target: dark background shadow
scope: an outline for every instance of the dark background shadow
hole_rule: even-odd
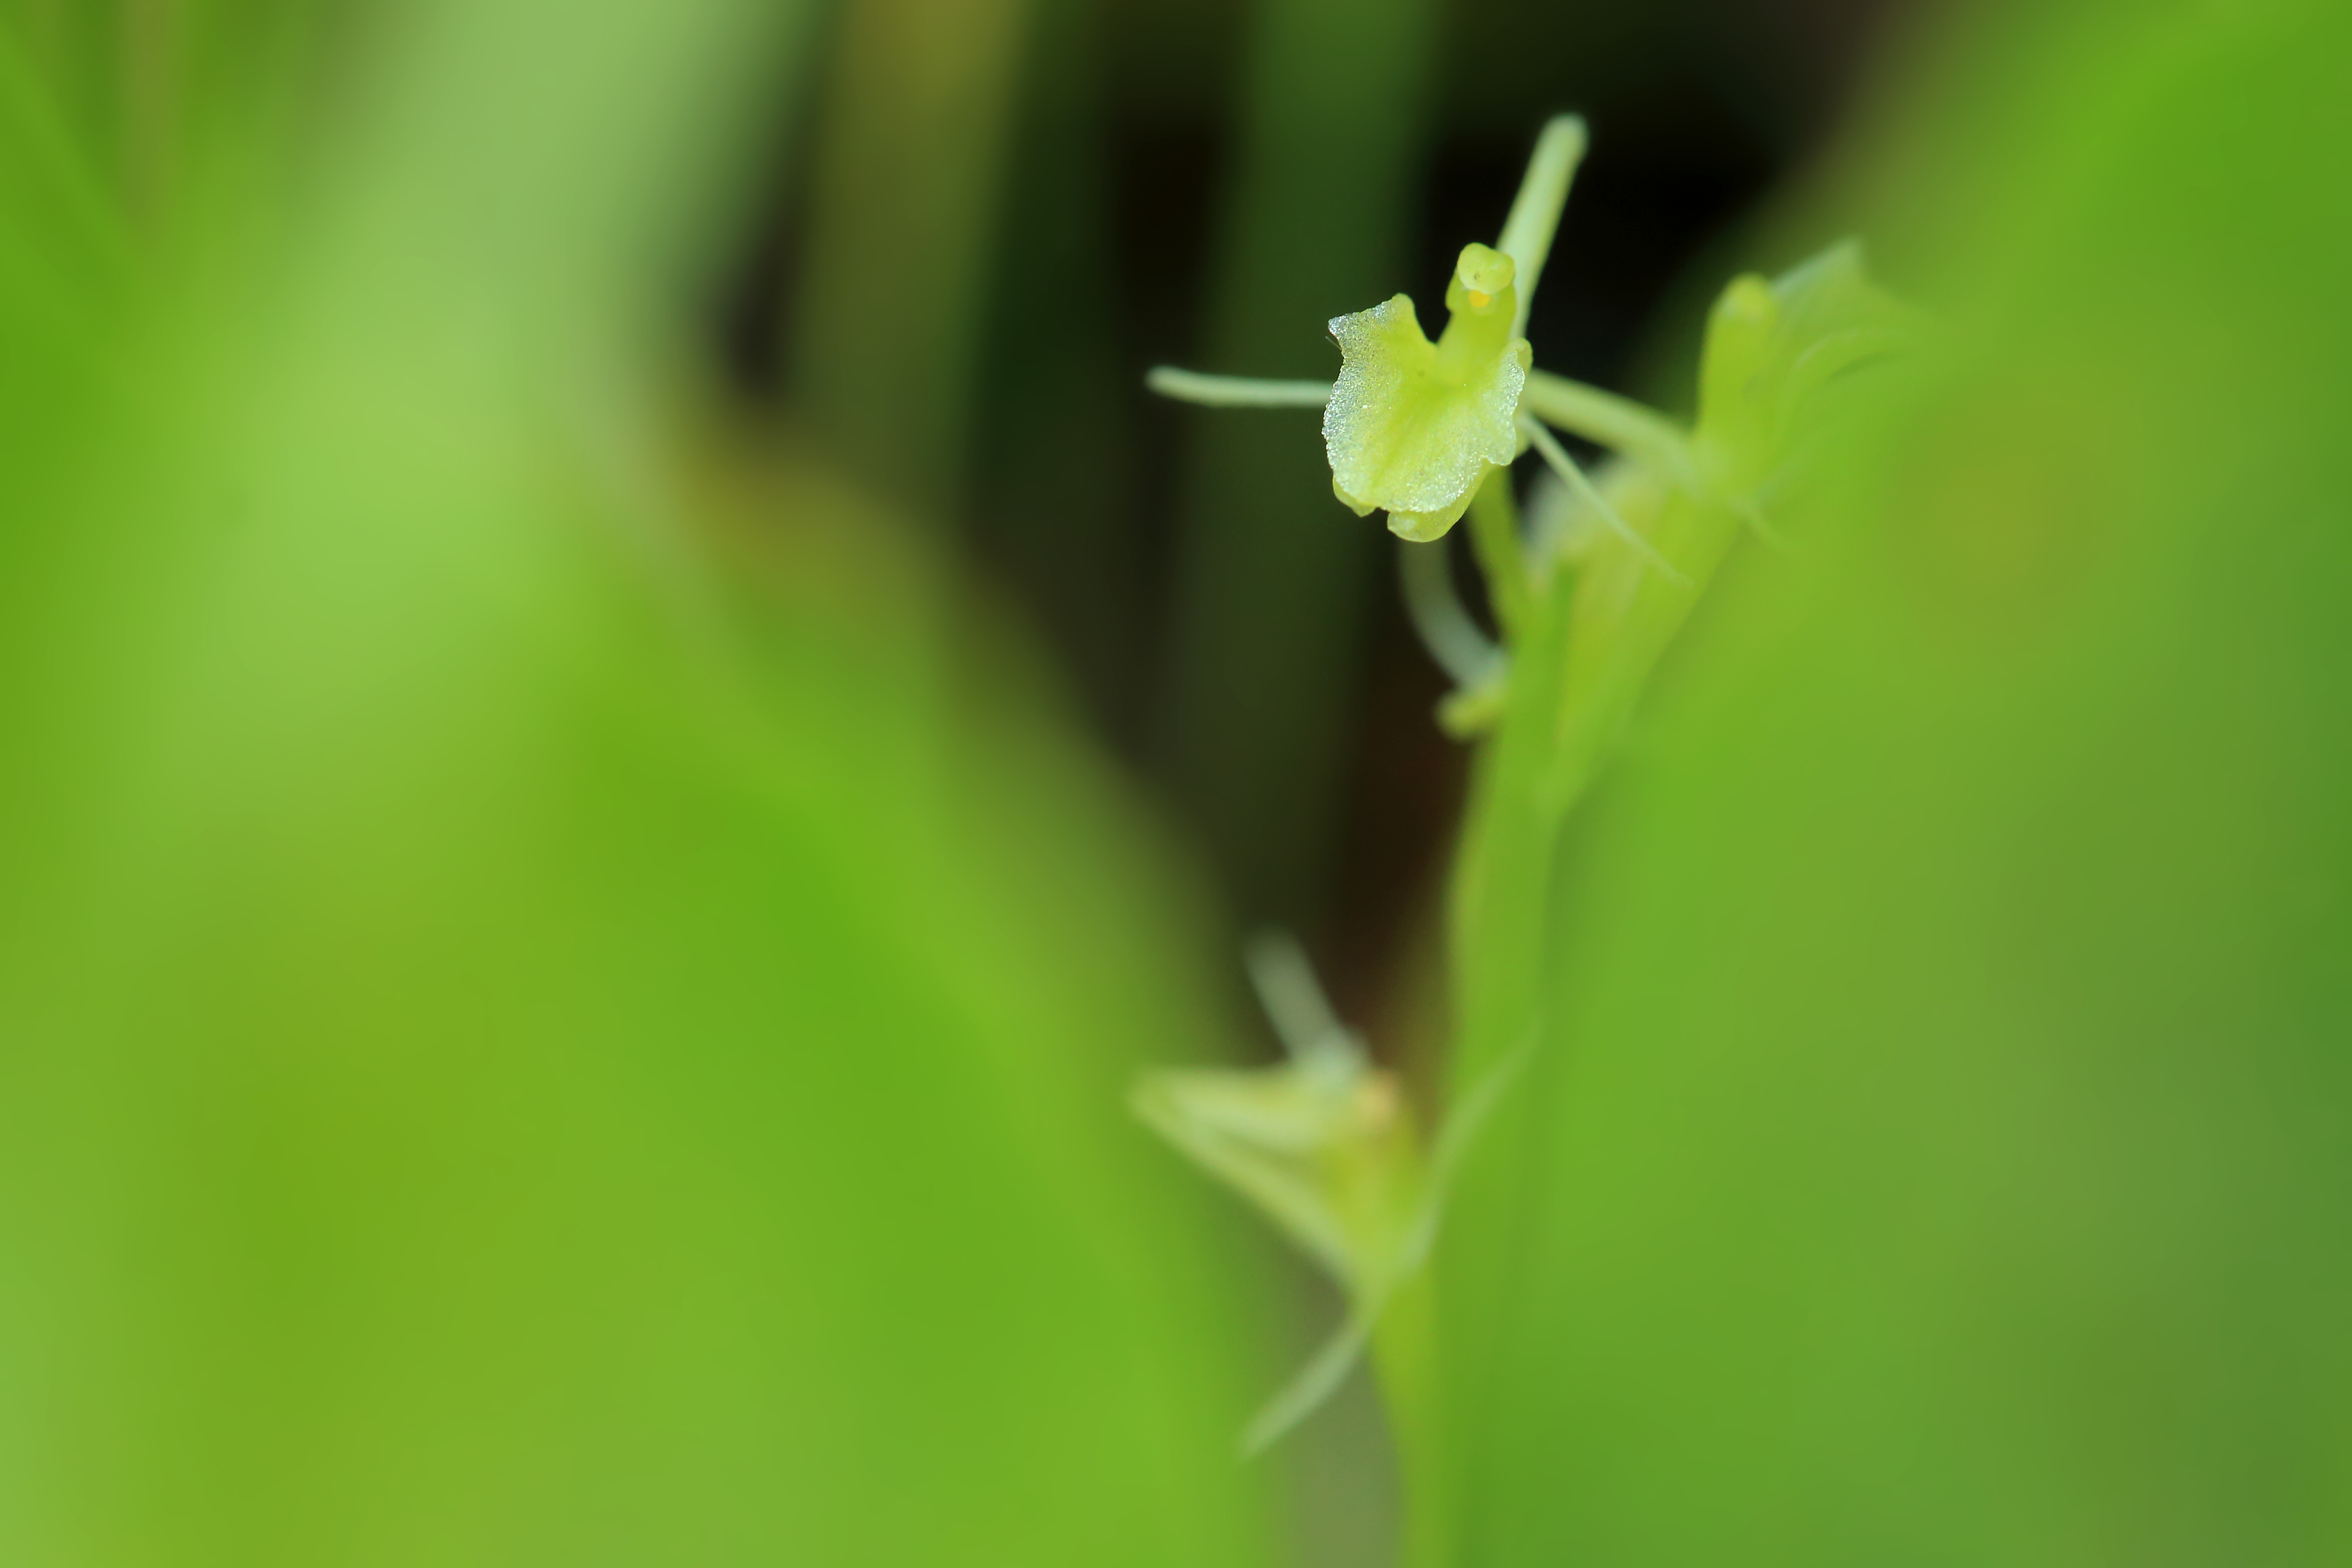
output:
[[[1595,0],[1044,0],[1024,14],[969,372],[968,458],[933,489],[921,454],[892,452],[887,414],[862,459],[877,484],[905,486],[1037,630],[1088,722],[1198,845],[1236,925],[1276,921],[1301,931],[1353,1016],[1381,1015],[1429,919],[1465,758],[1429,721],[1444,684],[1413,641],[1393,592],[1390,540],[1331,500],[1313,416],[1190,410],[1146,395],[1141,373],[1157,362],[1241,374],[1329,376],[1338,363],[1320,322],[1402,289],[1431,311],[1455,250],[1498,229],[1536,129],[1549,113],[1581,111],[1594,137],[1530,330],[1539,364],[1675,405],[1682,390],[1644,363],[1643,343],[1672,340],[1735,266],[1781,261],[1738,252],[1742,222],[1833,128],[1865,51],[1906,0],[1681,0],[1638,5]],[[805,285],[811,160],[824,156],[824,124],[785,127],[773,205],[754,226],[719,324],[730,385],[755,407],[792,406],[795,342],[793,299]]]

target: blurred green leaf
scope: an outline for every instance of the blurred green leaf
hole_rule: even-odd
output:
[[[0,102],[0,427],[16,459],[0,478],[0,1560],[31,1563],[1252,1563],[1266,1557],[1255,1484],[1231,1465],[1229,1438],[1265,1380],[1211,1201],[1118,1110],[1135,1065],[1212,1055],[1219,1039],[1172,879],[1101,767],[1066,738],[1002,656],[949,645],[938,584],[854,492],[813,476],[741,479],[666,391],[664,330],[709,227],[743,102],[790,50],[792,17],[734,0],[598,5],[457,0],[389,10],[318,142],[283,177],[218,186],[144,228],[70,161],[40,90]]]
[[[2352,1370],[2340,1327],[2352,1313],[2348,834],[2346,447],[2338,429],[2352,404],[2352,205],[2339,174],[2352,138],[2352,30],[2337,7],[2017,6],[1940,36],[1936,73],[1871,140],[1871,200],[1843,215],[1948,321],[1958,363],[1822,458],[1828,486],[1788,521],[1796,552],[1735,552],[1565,847],[1548,981],[1554,1038],[1524,1091],[1542,1132],[1524,1159],[1508,1306],[1465,1429],[1471,1563],[2317,1563],[2352,1550]]]

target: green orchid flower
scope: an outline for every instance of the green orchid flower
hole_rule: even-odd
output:
[[[1323,430],[1336,497],[1360,516],[1384,510],[1391,530],[1408,541],[1435,541],[1461,519],[1489,475],[1510,465],[1524,447],[1519,407],[1534,365],[1524,334],[1529,309],[1588,137],[1581,118],[1563,115],[1546,126],[1498,245],[1465,247],[1445,293],[1448,324],[1433,344],[1424,333],[1411,299],[1404,295],[1328,323],[1344,363],[1336,384],[1212,376],[1164,367],[1151,372],[1147,384],[1164,395],[1215,407],[1323,407]]]
[[[1130,1102],[1142,1121],[1254,1205],[1333,1279],[1349,1300],[1346,1318],[1313,1357],[1260,1411],[1242,1436],[1244,1454],[1260,1452],[1326,1401],[1376,1338],[1391,1302],[1423,1271],[1436,1237],[1453,1171],[1519,1064],[1510,1061],[1455,1108],[1434,1145],[1425,1145],[1396,1075],[1373,1065],[1361,1041],[1334,1016],[1298,943],[1286,935],[1267,932],[1252,942],[1247,956],[1252,979],[1286,1050],[1282,1064],[1253,1068],[1167,1068],[1145,1073]],[[1390,1343],[1390,1359],[1421,1350]]]
[[[1790,452],[1797,416],[1822,385],[1856,363],[1901,345],[1916,323],[1868,281],[1851,241],[1773,281],[1745,275],[1727,287],[1711,320],[1702,376],[1701,420],[1696,437],[1642,404],[1535,367],[1524,332],[1538,286],[1588,138],[1580,117],[1560,116],[1545,126],[1497,245],[1465,246],[1446,289],[1447,327],[1433,344],[1405,294],[1328,323],[1344,362],[1336,383],[1259,380],[1158,367],[1146,384],[1162,395],[1213,407],[1319,408],[1335,495],[1360,516],[1385,510],[1391,531],[1412,542],[1439,540],[1467,512],[1488,479],[1531,446],[1572,495],[1648,567],[1683,589],[1696,585],[1591,481],[1550,433],[1555,428],[1596,443],[1678,492],[1708,494],[1752,521],[1761,517],[1756,498]]]
[[[1429,342],[1406,295],[1328,323],[1345,363],[1325,410],[1323,429],[1336,496],[1360,517],[1383,509],[1392,531],[1415,542],[1438,539],[1460,519],[1491,470],[1508,467],[1519,453],[1518,406],[1533,361],[1529,343],[1513,335],[1517,302],[1515,260],[1500,251],[1475,242],[1463,249],[1445,299],[1451,320],[1437,343]]]

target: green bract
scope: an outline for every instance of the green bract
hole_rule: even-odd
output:
[[[1820,398],[1846,371],[1906,345],[1919,331],[1914,313],[1871,282],[1857,242],[1836,245],[1771,281],[1752,274],[1734,279],[1713,309],[1701,366],[1699,416],[1694,439],[1706,486],[1736,504],[1747,503],[1805,443],[1808,426],[1818,422]]]
[[[1528,342],[1513,334],[1517,302],[1513,259],[1488,247],[1474,243],[1464,248],[1445,299],[1451,318],[1439,342],[1429,342],[1406,295],[1328,323],[1345,361],[1325,412],[1323,429],[1336,496],[1360,516],[1384,509],[1393,531],[1416,542],[1438,539],[1460,519],[1491,468],[1509,466],[1520,448],[1515,418],[1533,357]]]

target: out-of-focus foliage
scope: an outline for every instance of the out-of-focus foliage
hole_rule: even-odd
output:
[[[875,0],[800,69],[814,8],[750,0],[0,0],[0,1563],[1260,1563],[1263,1513],[1230,1442],[1286,1363],[1255,1355],[1265,1300],[1217,1227],[1215,1200],[1118,1113],[1138,1065],[1219,1055],[1181,882],[929,550],[857,487],[874,478],[944,508],[966,487],[1259,913],[1342,900],[1330,872],[1376,531],[1328,496],[1303,416],[1207,434],[1147,550],[1117,303],[1157,230],[1108,198],[1096,15],[1074,0]],[[1722,505],[1659,545],[1696,578],[1725,561],[1634,710],[1678,607],[1548,758],[1489,870],[1510,910],[1455,978],[1470,1081],[1545,1020],[1449,1215],[1414,1333],[1442,1337],[1401,1423],[1444,1494],[1415,1549],[1475,1567],[1663,1563],[2332,1563],[2352,1550],[2352,25],[2318,0],[2009,5],[1934,36],[1800,253],[1833,233],[1866,237],[1940,347],[1763,500],[1784,552]],[[1606,255],[1572,221],[1534,324],[1603,373],[1648,279],[1785,151],[1800,114],[1617,138],[1714,5],[1139,4],[1129,23],[1214,55],[1230,10],[1237,79],[1169,93],[1232,100],[1202,353],[1241,373],[1330,374],[1321,322],[1402,288],[1419,171],[1558,108],[1679,170],[1706,214]],[[771,347],[837,475],[710,413],[685,329],[783,124],[816,125],[801,272],[765,279],[791,342]],[[1553,637],[1609,636],[1680,584],[1604,540]]]
[[[112,77],[126,54],[92,8],[16,6],[0,26],[0,1556],[10,1563],[1254,1563],[1264,1559],[1254,1480],[1231,1464],[1229,1439],[1266,1375],[1205,1199],[1116,1111],[1131,1067],[1214,1049],[1182,900],[1116,794],[993,659],[948,650],[943,591],[866,502],[799,466],[748,470],[674,396],[665,337],[740,142],[751,90],[787,74],[797,14],[735,0],[433,0],[310,16],[268,79],[215,89],[198,70]],[[205,121],[152,185],[103,127]],[[227,31],[297,16],[220,7],[183,14]],[[39,31],[61,15],[91,23],[93,45]],[[128,3],[110,29],[182,13]]]
[[[1060,19],[1032,0],[843,0],[832,24],[837,34],[818,92],[824,112],[791,331],[799,402],[835,451],[896,494],[937,509],[954,505],[967,475],[987,286],[1015,215],[1003,210],[1011,178],[1003,166],[1020,95],[1034,94],[1039,65],[1024,58],[1035,35]],[[1056,296],[1084,281],[1055,278],[1045,316],[1068,313]],[[1014,353],[1038,352],[1024,341]]]
[[[1508,1281],[1492,1343],[1464,1347],[1463,1507],[1470,1563],[2318,1563],[2352,1552],[2352,843],[2346,832],[2351,475],[2340,427],[2352,405],[2352,23],[2336,5],[2019,5],[1940,35],[1842,189],[1838,226],[1864,230],[1897,286],[1940,314],[1952,363],[1817,458],[1813,502],[1780,521],[1792,548],[1736,551],[1566,844],[1555,895],[1547,1046],[1522,1092],[1539,1135],[1505,1147],[1466,1203],[1515,1205],[1511,1221],[1468,1215],[1438,1279]]]
[[[1366,647],[1368,607],[1386,586],[1378,538],[1340,523],[1307,416],[1202,423],[1192,429],[1178,493],[1182,521],[1171,582],[1171,634],[1153,742],[1182,805],[1234,874],[1235,900],[1255,918],[1312,922],[1323,919],[1342,828],[1331,804],[1344,799],[1354,670]],[[1201,342],[1184,359],[1234,374],[1330,378],[1336,367],[1324,324],[1421,280],[1409,268],[1414,180],[1433,112],[1439,6],[1434,0],[1255,0],[1249,6],[1235,103],[1233,162],[1212,234],[1213,276]]]

